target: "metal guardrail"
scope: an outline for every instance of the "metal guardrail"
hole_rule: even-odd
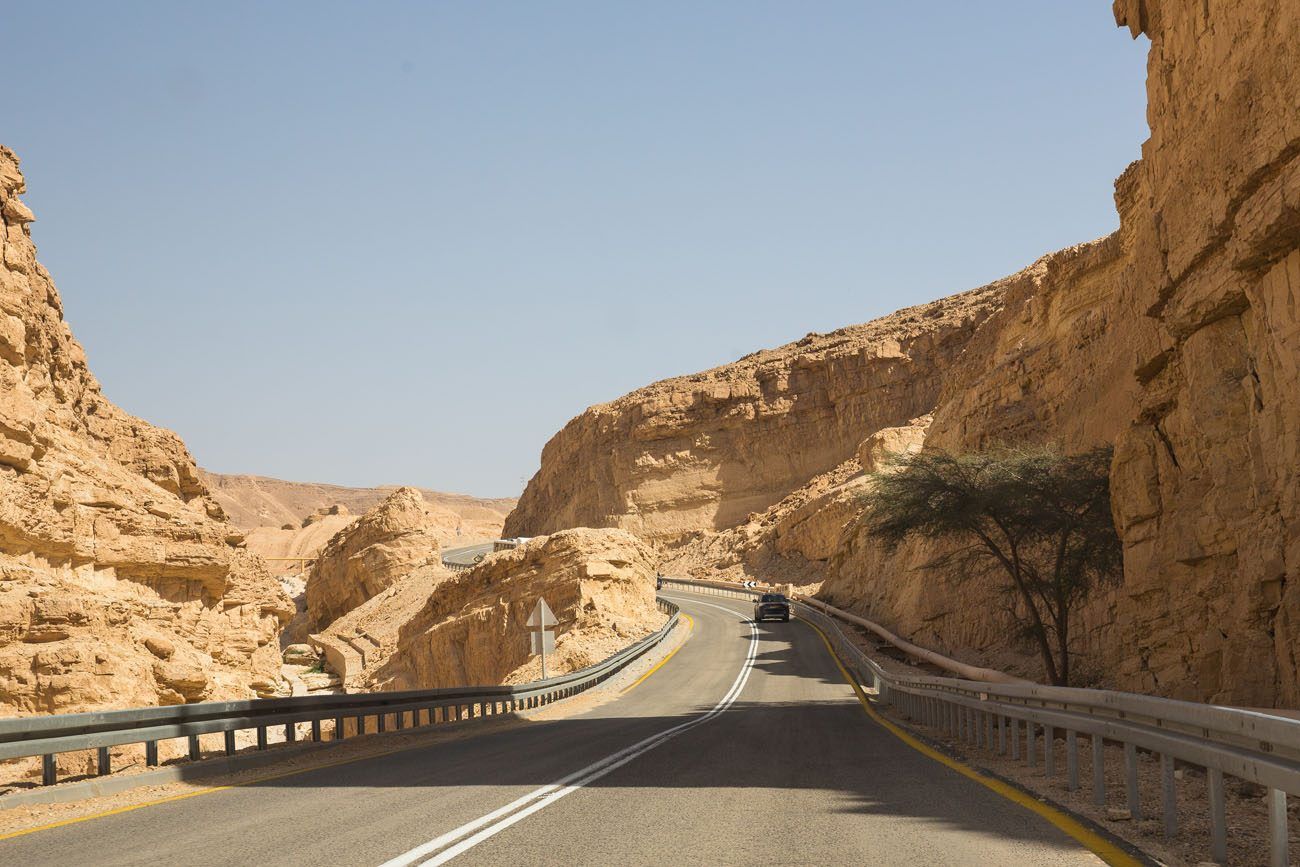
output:
[[[1220,864],[1227,861],[1227,832],[1224,775],[1259,784],[1267,789],[1268,829],[1272,867],[1289,864],[1287,795],[1300,796],[1300,721],[1255,711],[1115,691],[1013,683],[991,683],[945,677],[904,675],[888,672],[868,657],[831,616],[803,602],[795,602],[797,614],[821,628],[859,683],[871,687],[880,703],[892,706],[907,718],[937,728],[958,739],[1034,765],[1041,759],[1048,777],[1057,774],[1055,744],[1058,736],[1065,741],[1067,788],[1080,789],[1080,735],[1086,736],[1091,746],[1091,784],[1094,805],[1105,807],[1104,746],[1107,741],[1123,746],[1126,804],[1135,821],[1143,816],[1137,758],[1138,749],[1160,756],[1161,814],[1167,839],[1177,835],[1178,817],[1175,782],[1176,761],[1205,769],[1210,805],[1211,857]],[[663,587],[747,599],[760,595],[757,591],[717,584],[664,578]]]
[[[393,717],[395,729],[420,728],[434,724],[493,716],[538,707],[581,693],[607,679],[660,643],[679,621],[678,606],[664,600],[657,600],[658,608],[670,618],[659,630],[600,662],[577,672],[523,684],[216,702],[20,718],[0,720],[0,760],[43,756],[43,785],[56,783],[58,753],[97,749],[97,776],[111,773],[110,747],[144,743],[147,765],[158,765],[158,741],[187,737],[190,759],[201,759],[199,735],[223,733],[225,756],[236,753],[236,731],[256,729],[258,750],[266,749],[268,727],[284,725],[286,741],[296,740],[296,723],[311,723],[311,741],[322,741],[322,721],[334,720],[334,741],[343,739],[346,719],[355,719],[358,733],[364,731],[366,717],[376,717],[375,730],[385,732],[387,717]]]

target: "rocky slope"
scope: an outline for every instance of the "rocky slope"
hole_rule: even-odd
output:
[[[434,529],[434,517],[419,491],[413,488],[400,488],[356,522],[344,528],[327,543],[308,573],[305,588],[307,629],[318,630],[385,590],[424,563],[441,564],[440,549]]]
[[[176,436],[128,415],[105,399],[62,315],[61,300],[46,270],[37,262],[29,228],[33,216],[19,198],[25,187],[14,153],[0,146],[0,396],[0,716],[147,705],[270,694],[280,688],[278,633],[293,607],[261,562],[241,548],[242,534],[226,522],[220,508],[210,497],[187,450]]]
[[[542,467],[506,527],[545,523],[619,523],[655,535],[733,525],[726,533],[701,533],[677,551],[707,564],[749,564],[785,539],[790,558],[825,578],[824,594],[941,649],[990,661],[1014,651],[995,590],[928,567],[939,551],[915,544],[888,556],[859,531],[841,486],[853,483],[853,465],[829,470],[876,429],[933,411],[926,446],[965,451],[1005,441],[1054,441],[1069,451],[1107,442],[1116,446],[1111,495],[1125,550],[1123,584],[1082,611],[1078,650],[1098,683],[1174,696],[1260,706],[1300,706],[1300,350],[1300,5],[1282,0],[1213,4],[1117,0],[1116,21],[1151,40],[1147,82],[1151,136],[1115,186],[1122,227],[1112,236],[1051,254],[997,285],[999,309],[973,322],[958,365],[947,358],[893,419],[844,412],[832,401],[819,427],[752,425],[740,414],[745,433],[725,439],[741,466],[749,455],[765,456],[777,469],[755,472],[789,500],[748,521],[742,509],[684,509],[682,521],[643,521],[643,501],[717,502],[717,475],[693,470],[691,445],[697,436],[710,443],[717,421],[697,410],[692,381],[708,386],[715,374],[660,384],[584,414],[547,445]],[[794,346],[778,353],[787,377],[822,363]],[[668,460],[655,440],[636,433],[667,429],[686,460]],[[865,370],[840,367],[845,393],[871,387]],[[826,428],[837,443],[831,463],[786,458],[805,451],[832,459],[819,434]],[[600,497],[576,492],[581,483],[602,489]]]
[[[384,592],[336,620],[328,629],[310,639],[321,651],[328,669],[341,675],[347,687],[392,690],[526,681],[539,676],[538,661],[530,657],[526,620],[539,598],[545,598],[557,617],[555,654],[548,654],[548,674],[562,673],[591,665],[659,627],[664,619],[654,602],[654,554],[646,545],[625,531],[577,529],[538,538],[516,549],[496,553],[471,570],[453,575],[434,563],[417,568]]]
[[[647,538],[672,538],[694,530],[726,528],[768,507],[809,479],[851,458],[864,437],[877,429],[902,424],[934,407],[946,371],[956,362],[978,325],[998,308],[1003,289],[995,285],[899,312],[885,318],[750,355],[734,363],[702,373],[656,383],[612,402],[592,407],[573,420],[544,447],[541,466],[504,525],[507,536],[540,534],[571,526],[622,527]]]

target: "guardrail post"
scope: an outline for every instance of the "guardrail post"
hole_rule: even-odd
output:
[[[1137,757],[1135,744],[1127,742],[1123,744],[1126,778],[1126,786],[1128,806],[1133,821],[1138,821],[1141,817],[1139,794]]]
[[[1287,797],[1284,791],[1276,789],[1269,789],[1268,796],[1269,830],[1271,867],[1286,867],[1289,863],[1289,843],[1287,809],[1286,805]]]
[[[1096,807],[1105,808],[1106,800],[1104,765],[1105,760],[1104,753],[1104,739],[1099,735],[1093,734],[1091,738],[1092,760],[1093,802]]]
[[[1006,717],[1000,713],[998,716],[998,754],[1005,755],[1007,751],[1006,734]]]
[[[285,724],[285,739],[286,743],[296,742],[296,723],[290,722]]]
[[[1177,820],[1175,774],[1175,765],[1173,757],[1163,753],[1160,758],[1161,762],[1162,807],[1164,826],[1164,834],[1166,839],[1173,839],[1177,833]]]
[[[1055,732],[1053,727],[1049,726],[1044,726],[1044,758],[1045,774],[1050,777],[1055,775],[1055,752],[1054,748],[1055,740]]]
[[[1011,758],[1015,761],[1019,761],[1020,755],[1020,736],[1019,732],[1020,726],[1020,721],[1016,718],[1009,718],[1010,730]]]
[[[198,735],[188,735],[188,753],[190,760],[199,760],[201,756],[200,744]]]
[[[111,756],[109,747],[99,747],[97,752],[96,775],[103,776],[111,773]]]
[[[267,750],[267,730],[265,726],[261,725],[257,727],[257,750]]]
[[[1207,792],[1210,803],[1211,837],[1211,858],[1218,863],[1227,863],[1227,853],[1226,814],[1224,792],[1223,771],[1213,768],[1207,768]]]
[[[158,766],[158,754],[157,741],[145,741],[146,766]]]
[[[1076,791],[1079,787],[1079,769],[1077,736],[1075,731],[1067,730],[1066,735],[1067,767],[1067,790]]]
[[[970,720],[973,730],[973,741],[976,748],[980,748],[984,746],[983,733],[984,728],[983,713],[977,710],[972,710]]]
[[[236,732],[233,730],[227,730],[223,732],[224,747],[224,751],[227,756],[233,756],[236,752]]]
[[[1026,746],[1025,753],[1028,767],[1036,767],[1036,759],[1035,734],[1036,724],[1031,720],[1026,720]]]
[[[405,727],[405,719],[406,711],[398,711],[395,715],[395,728],[402,731]]]
[[[42,785],[54,785],[57,781],[57,773],[56,756],[53,754],[44,754],[42,758]]]
[[[314,717],[311,721],[311,740],[314,742],[319,742],[322,740],[321,727],[321,721]]]
[[[993,748],[993,731],[994,723],[992,714],[987,712],[981,714],[984,724],[984,747],[991,751]]]
[[[337,741],[344,739],[346,732],[345,734],[344,718],[338,715],[334,720],[335,728],[334,726],[333,740]]]

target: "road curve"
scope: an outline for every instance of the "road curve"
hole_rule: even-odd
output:
[[[1070,865],[1101,863],[1088,850],[1043,819],[914,750],[868,718],[817,633],[801,622],[750,625],[743,602],[673,595],[694,621],[694,633],[673,659],[624,696],[572,717],[521,726],[58,827],[0,842],[0,862],[18,864],[385,864],[428,863],[653,864],[686,860],[709,864]]]
[[[495,551],[495,541],[472,545],[443,549],[441,556],[443,564],[471,567]]]

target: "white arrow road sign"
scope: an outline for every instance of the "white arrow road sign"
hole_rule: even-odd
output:
[[[555,636],[554,632],[537,630],[530,633],[531,643],[531,653],[544,656],[547,653],[553,653],[555,649]]]
[[[537,628],[546,629],[557,624],[557,619],[543,598],[539,600],[528,620],[527,624],[530,628],[537,629]]]
[[[546,654],[555,650],[555,634],[548,629],[557,624],[557,619],[545,601],[539,598],[538,602],[527,621],[531,636],[531,653],[540,655],[542,680],[547,678],[546,665]]]

